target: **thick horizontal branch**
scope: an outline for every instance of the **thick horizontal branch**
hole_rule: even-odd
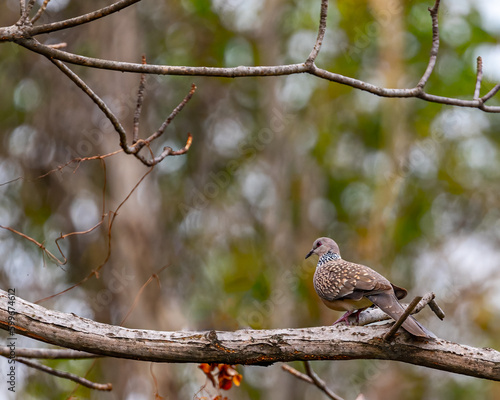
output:
[[[28,337],[63,347],[106,356],[157,362],[249,364],[267,365],[277,362],[316,360],[375,359],[393,360],[487,379],[500,381],[500,353],[492,349],[481,349],[441,340],[416,340],[403,332],[392,342],[385,342],[382,338],[387,331],[387,326],[354,327],[336,326],[295,329],[255,330],[248,329],[232,332],[208,331],[195,332],[185,331],[170,332],[132,329],[100,323],[73,315],[50,310],[17,297],[13,298],[0,289],[0,328],[8,330],[11,336],[15,332]]]

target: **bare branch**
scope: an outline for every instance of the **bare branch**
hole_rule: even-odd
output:
[[[305,374],[286,364],[282,365],[282,369],[296,377],[306,382],[316,386],[326,394],[330,398],[334,400],[344,400],[334,393],[325,385],[324,388],[317,385],[316,383],[310,375]],[[319,381],[324,383],[314,372],[310,367],[308,362],[305,360],[306,370],[309,368],[310,372],[316,376]]]
[[[127,72],[166,75],[199,76],[224,77],[231,78],[261,76],[276,76],[291,75],[301,73],[309,73],[320,78],[350,86],[382,97],[401,98],[419,98],[430,102],[472,108],[477,108],[487,112],[500,113],[500,106],[485,106],[481,100],[465,100],[432,95],[424,92],[421,87],[405,89],[394,89],[382,88],[360,80],[331,72],[318,68],[313,64],[308,66],[304,63],[273,66],[241,66],[229,68],[208,67],[172,66],[155,65],[151,64],[146,65],[106,60],[76,55],[46,46],[34,40],[35,39],[15,38],[15,42],[37,53],[73,64],[118,71]],[[487,99],[497,92],[490,95]]]
[[[33,243],[41,249],[43,253],[44,254],[54,263],[58,265],[65,265],[66,261],[66,260],[62,261],[60,260],[48,250],[47,249],[44,244],[39,242],[23,233],[16,230],[10,227],[0,225],[1,230],[2,229],[8,230],[11,232],[16,234],[29,241]],[[64,254],[63,257],[64,259]]]
[[[54,376],[70,380],[76,382],[81,385],[87,387],[91,389],[103,391],[112,391],[112,383],[103,384],[95,383],[74,374],[54,369],[39,363],[30,360],[25,358],[16,357],[16,362],[18,362],[47,373]]]
[[[35,303],[40,303],[58,296],[63,294],[81,285],[94,276],[98,279],[100,271],[106,264],[111,256],[111,245],[112,247],[111,234],[112,230],[115,219],[118,214],[118,212],[121,208],[128,200],[135,190],[139,187],[142,182],[153,170],[152,168],[149,168],[147,172],[140,178],[136,184],[124,199],[118,206],[114,211],[109,211],[108,235],[108,245],[106,258],[104,260],[98,267],[94,269],[85,277],[80,281],[65,289],[57,293],[39,300]],[[103,192],[103,199],[104,197],[104,190]],[[105,180],[104,187],[106,184]]]
[[[41,359],[81,359],[96,358],[101,356],[90,353],[83,352],[75,350],[63,349],[54,349],[32,348],[20,348],[16,347],[15,352],[16,357],[34,358]],[[9,358],[11,354],[11,349],[6,346],[4,347],[0,347],[0,355]]]
[[[349,324],[363,326],[376,322],[387,320],[392,320],[392,318],[377,307],[373,307],[363,311],[357,316],[351,316],[348,318]],[[415,314],[419,312],[427,305],[434,311],[430,304],[431,302],[435,303],[434,299],[435,297],[434,293],[430,292],[423,296],[411,314]],[[438,309],[436,314],[440,319],[444,319],[444,314],[442,310],[435,304]],[[406,303],[401,305],[404,307],[407,307]]]
[[[479,99],[480,92],[482,79],[483,73],[482,63],[482,59],[479,55],[477,58],[477,69],[476,84],[473,99],[475,100]]]
[[[307,375],[311,378],[315,385],[321,390],[330,398],[334,400],[343,400],[343,398],[337,395],[326,386],[325,382],[321,379],[319,377],[312,369],[309,362],[308,361],[304,361],[304,363]]]
[[[143,141],[137,143],[135,147],[139,150],[146,145],[148,145],[163,134],[165,130],[172,121],[190,100],[196,90],[196,85],[192,84],[190,91],[174,110],[171,113],[167,118],[162,124],[158,130],[149,137]],[[190,133],[188,139],[189,144],[188,149],[191,144],[192,139],[189,138],[191,136]],[[178,154],[184,154],[187,150],[182,153]]]
[[[53,63],[67,76],[81,89],[88,95],[93,102],[97,105],[110,121],[118,134],[120,139],[120,146],[126,154],[134,153],[134,149],[129,147],[127,144],[126,132],[118,119],[101,98],[96,94],[92,90],[81,78],[60,61],[55,59],[50,58],[49,60]]]
[[[390,341],[394,336],[403,323],[410,315],[417,305],[422,299],[422,297],[420,296],[416,296],[408,306],[403,313],[391,328],[388,333],[384,335],[384,340],[386,341]]]
[[[326,26],[328,10],[328,0],[322,0],[321,3],[320,21],[317,38],[314,46],[309,56],[306,61],[306,65],[310,65],[313,64],[318,55],[322,45],[326,30]]]
[[[256,330],[246,329],[233,332],[209,331],[185,331],[171,332],[131,329],[100,323],[73,315],[50,310],[16,297],[15,302],[16,313],[12,317],[8,309],[8,293],[0,289],[0,329],[13,330],[19,334],[59,346],[107,356],[157,362],[176,362],[268,365],[277,362],[316,360],[376,359],[393,360],[487,379],[500,381],[500,352],[486,348],[478,348],[457,344],[440,339],[432,340],[414,340],[403,331],[390,344],[381,338],[386,331],[386,325],[365,327],[349,326],[333,326],[297,329]]]
[[[283,370],[300,379],[308,383],[313,384],[315,384],[314,383],[311,377],[303,373],[292,367],[287,364],[284,364],[281,366]]]
[[[144,97],[145,79],[145,74],[141,74],[139,86],[138,91],[136,109],[134,114],[133,127],[133,139],[132,144],[134,144],[138,141],[139,135],[139,121]],[[146,58],[143,54],[142,59],[142,64],[145,65],[146,63]]]
[[[110,121],[118,134],[120,139],[120,146],[125,153],[134,155],[147,166],[154,166],[170,155],[176,155],[185,154],[191,145],[192,141],[192,136],[188,133],[188,139],[186,144],[182,150],[174,151],[169,147],[165,147],[162,153],[158,157],[148,160],[137,153],[145,146],[149,146],[151,142],[161,136],[166,128],[192,97],[197,87],[193,84],[189,93],[173,111],[156,132],[144,140],[139,140],[132,146],[128,146],[127,141],[127,135],[125,130],[117,118],[105,103],[81,78],[68,68],[65,64],[58,60],[50,58],[50,61],[53,63],[81,89],[82,89],[101,110]],[[139,92],[136,111],[137,121],[134,116],[134,138],[136,135],[136,121],[138,130],[138,118],[142,104],[142,98],[139,103],[140,96],[143,93]]]
[[[494,96],[500,89],[500,84],[497,84],[494,88],[490,90],[487,94],[480,99],[481,101],[482,99],[483,103],[485,102]]]
[[[160,283],[158,275],[159,274],[164,270],[169,267],[169,265],[165,265],[157,272],[151,275],[149,278],[142,286],[139,290],[133,302],[124,318],[122,320],[120,324],[121,325],[123,325],[130,315],[135,308],[144,289],[155,279],[157,280],[158,286],[160,286]]]
[[[432,44],[429,61],[428,65],[424,74],[417,85],[417,87],[423,89],[426,84],[432,73],[436,63],[439,46],[439,34],[438,19],[438,15],[440,0],[436,0],[433,8],[429,8],[432,20],[432,29],[433,35]]]
[[[444,312],[438,305],[434,299],[433,297],[429,302],[428,304],[431,309],[439,319],[443,320],[445,318],[445,314]]]
[[[51,1],[49,0],[44,0],[43,4],[41,6],[35,15],[31,20],[31,23],[34,24],[41,16],[46,9],[48,4]]]
[[[73,64],[96,68],[126,72],[166,75],[197,76],[226,77],[230,78],[258,76],[275,76],[290,75],[298,73],[308,72],[308,68],[304,63],[274,66],[260,66],[256,67],[242,66],[228,68],[212,67],[167,66],[150,64],[145,65],[136,63],[122,62],[100,59],[78,55],[52,48],[41,43],[31,38],[16,37],[11,40],[37,53],[66,62]]]
[[[73,18],[53,23],[36,26],[30,29],[30,35],[34,36],[39,34],[53,32],[58,30],[67,29],[76,26],[91,22],[98,19],[119,11],[142,0],[121,0],[108,6],[87,14]]]

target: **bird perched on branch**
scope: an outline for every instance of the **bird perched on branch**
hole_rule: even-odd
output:
[[[348,324],[348,317],[355,313],[359,316],[359,312],[374,304],[387,314],[397,321],[405,311],[398,299],[404,298],[407,293],[406,289],[393,285],[384,277],[372,269],[366,266],[342,260],[337,242],[324,236],[315,240],[312,248],[305,258],[306,259],[315,253],[319,258],[313,281],[316,292],[326,306],[334,310],[347,312],[333,324],[344,321]],[[436,336],[410,316],[403,322],[402,327],[412,335],[427,338]]]

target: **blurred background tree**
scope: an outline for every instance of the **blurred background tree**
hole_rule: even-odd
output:
[[[303,74],[279,77],[229,79],[200,77],[148,76],[141,126],[142,138],[154,131],[195,82],[199,90],[153,150],[182,147],[188,130],[195,138],[188,155],[163,160],[147,177],[120,210],[113,229],[111,257],[99,277],[41,305],[108,323],[119,325],[145,281],[163,266],[169,265],[159,276],[162,285],[149,284],[124,326],[156,330],[303,327],[331,324],[338,316],[319,303],[311,282],[315,264],[303,259],[317,236],[331,236],[338,242],[346,259],[373,267],[415,295],[433,291],[448,317],[441,323],[428,312],[418,318],[441,338],[475,346],[499,348],[500,316],[500,195],[499,116],[475,110],[440,105],[413,99],[386,99]],[[38,179],[33,179],[72,159],[107,153],[119,149],[118,137],[101,111],[48,61],[13,44],[1,44],[0,57],[0,224],[18,229],[56,251],[54,240],[62,233],[87,230],[99,221],[103,208],[103,186],[106,178],[105,213],[121,203],[147,169],[132,157],[121,154],[106,159],[105,171],[100,161],[88,161]],[[316,36],[320,4],[318,0],[183,0],[178,2],[146,1],[88,25],[49,34],[50,43],[67,42],[69,51],[114,60],[138,62],[144,53],[151,64],[202,66],[274,65],[301,62],[307,58]],[[432,37],[427,1],[330,1],[327,34],[317,64],[326,69],[386,87],[413,87],[426,68]],[[437,65],[426,90],[437,95],[471,98],[474,90],[476,56],[484,57],[483,95],[498,82],[500,6],[487,1],[444,1],[440,11],[441,45]],[[499,399],[500,384],[407,365],[368,360],[313,363],[315,368],[335,392],[350,400],[362,392],[368,399]],[[44,261],[38,248],[7,231],[0,230],[1,284],[33,302],[78,283],[107,257],[107,231],[103,228],[62,241],[68,264],[62,268]],[[155,393],[149,364],[125,360],[102,359],[92,367],[88,376],[100,382],[113,382],[114,392],[97,394],[80,387],[75,396],[108,399],[148,399]],[[243,367],[243,385],[228,392],[231,399],[294,399],[319,397],[317,390],[274,367]],[[131,128],[139,76],[71,66]],[[153,365],[160,395],[170,398],[192,398],[206,380],[196,365]],[[21,367],[18,378],[22,399],[65,398],[74,388],[74,384]],[[79,15],[110,3],[105,1],[76,2],[52,0],[40,22],[48,22]],[[6,26],[18,20],[18,0],[8,0],[1,5],[0,25]],[[84,375],[93,361],[50,361],[49,365]],[[24,337],[18,345],[35,346]]]

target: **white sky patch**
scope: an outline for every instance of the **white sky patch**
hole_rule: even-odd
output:
[[[497,287],[500,283],[500,250],[496,241],[491,239],[483,233],[474,233],[468,236],[453,236],[437,249],[422,249],[421,255],[414,262],[417,286],[414,290],[433,291],[437,293],[439,297],[455,296],[469,285],[484,285],[485,291],[489,287]]]

